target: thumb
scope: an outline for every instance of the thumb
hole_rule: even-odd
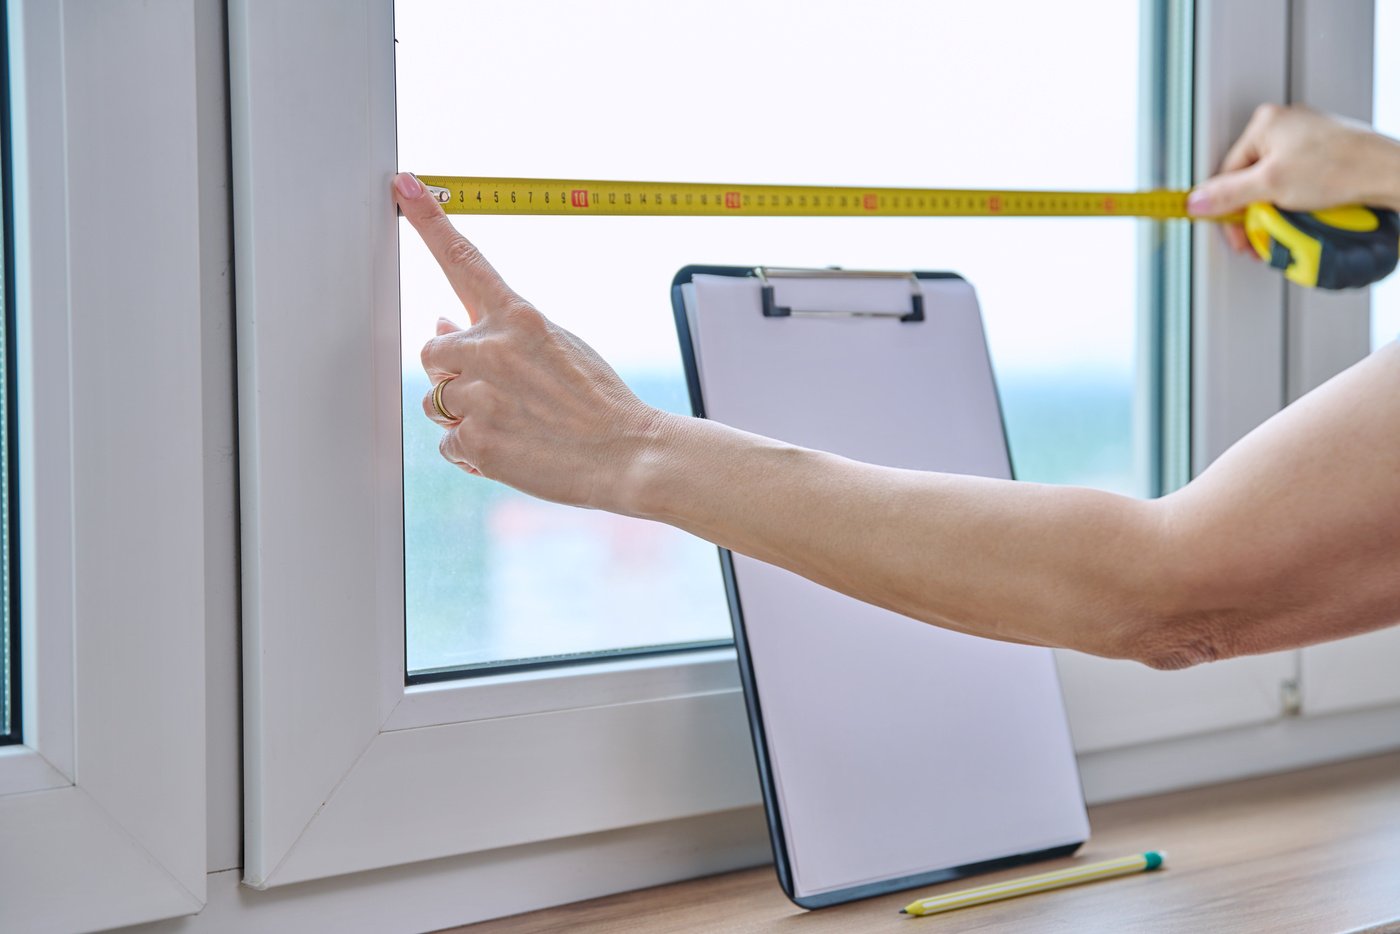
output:
[[[1197,186],[1188,197],[1187,208],[1191,215],[1201,217],[1216,217],[1237,213],[1251,203],[1271,200],[1271,193],[1265,181],[1264,163],[1260,162],[1237,171],[1220,174]]]

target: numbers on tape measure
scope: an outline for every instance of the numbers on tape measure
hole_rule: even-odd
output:
[[[1025,191],[972,191],[803,186],[766,186],[668,183],[620,182],[587,183],[568,180],[423,176],[435,199],[451,213],[644,214],[701,214],[754,213],[772,216],[808,216],[826,214],[834,216],[1142,216],[1166,219],[1184,216],[1184,192],[1168,191],[1110,193]]]

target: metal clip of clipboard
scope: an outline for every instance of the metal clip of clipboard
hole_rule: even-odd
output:
[[[755,267],[754,274],[761,282],[762,313],[766,317],[852,317],[895,318],[902,322],[921,322],[925,320],[923,294],[918,278],[911,272],[864,270],[846,270],[834,268]],[[775,278],[858,278],[905,279],[911,285],[911,308],[910,312],[890,311],[851,311],[795,309],[776,305],[773,285],[769,280]]]

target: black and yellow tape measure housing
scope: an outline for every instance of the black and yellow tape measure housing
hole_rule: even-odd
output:
[[[1162,220],[1189,219],[1185,190],[1118,192],[928,189],[834,186],[802,186],[419,175],[431,195],[450,214],[600,216],[1011,217],[1135,217]],[[1239,214],[1210,220],[1244,222],[1248,239],[1260,257],[1300,285],[1330,289],[1359,288],[1379,280],[1395,269],[1400,255],[1400,225],[1394,211],[1355,206],[1306,213],[1288,211],[1260,202]]]
[[[1300,285],[1331,290],[1361,288],[1380,280],[1394,271],[1400,258],[1400,220],[1395,211],[1359,206],[1352,206],[1308,212],[1287,211],[1266,203],[1250,205],[1245,216],[1245,230],[1250,243],[1261,259],[1283,272],[1286,278]]]

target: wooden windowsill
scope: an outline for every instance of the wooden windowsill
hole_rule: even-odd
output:
[[[454,929],[465,934],[519,934],[541,932],[636,934],[644,932],[854,934],[865,932],[1105,931],[1200,932],[1205,931],[1400,932],[1400,753],[1090,808],[1093,837],[1075,857],[810,912],[797,908],[782,895],[770,866],[612,896]],[[914,897],[1152,849],[1169,851],[1168,867],[1163,871],[1116,879],[922,919],[900,915],[897,910]]]

